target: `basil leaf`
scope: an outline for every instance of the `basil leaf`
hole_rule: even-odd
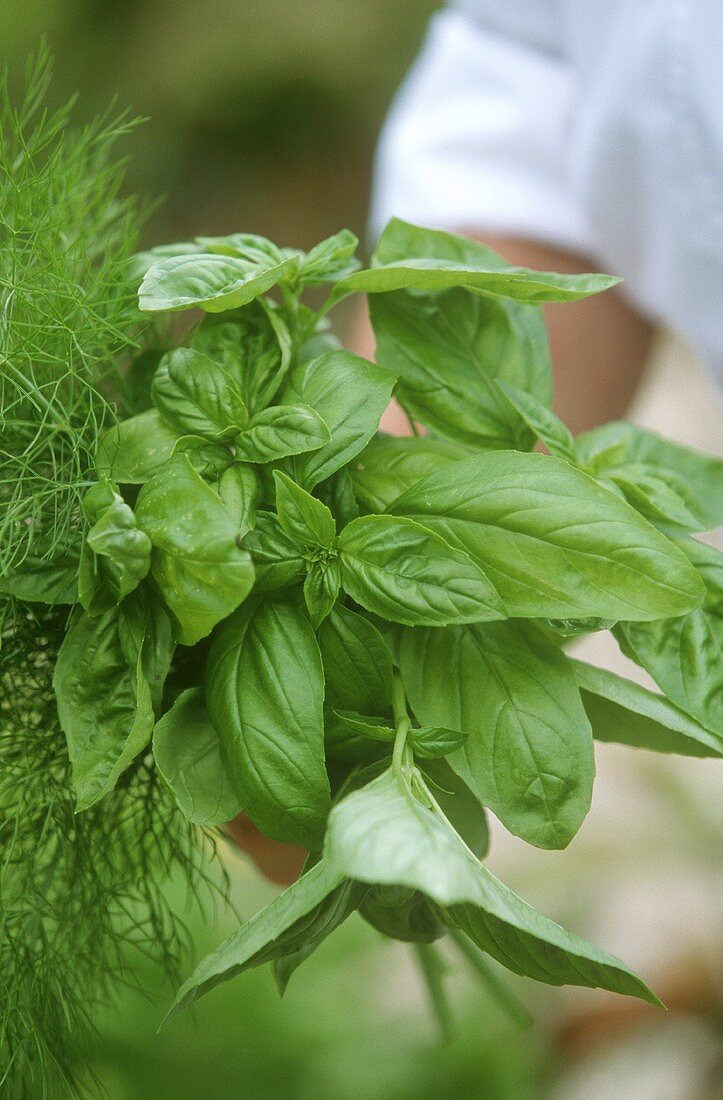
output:
[[[151,542],[147,535],[139,529],[132,509],[111,486],[101,483],[89,490],[84,500],[84,509],[95,519],[85,541],[94,553],[102,558],[101,569],[103,580],[117,604],[133,591],[148,573],[151,565]]]
[[[394,742],[396,733],[395,729],[388,724],[389,720],[361,715],[354,711],[335,709],[334,714],[341,726],[370,739],[390,744]],[[410,730],[410,735],[415,732]]]
[[[160,714],[164,687],[174,653],[175,645],[171,620],[163,604],[151,589],[143,585],[123,602],[119,618],[118,629],[120,644],[130,667],[135,664],[137,654],[140,649],[143,674],[150,689],[154,712]]]
[[[256,577],[253,594],[258,595],[284,589],[294,584],[303,577],[306,571],[306,563],[296,542],[284,531],[275,515],[267,512],[259,512],[255,526],[244,538],[244,547],[251,551]]]
[[[151,691],[143,673],[141,646],[130,664],[122,648],[119,633],[119,608],[113,608],[100,617],[92,618],[83,613],[76,614],[58,652],[53,679],[60,724],[66,736],[78,812],[92,806],[113,789],[122,773],[150,741],[154,720]]]
[[[156,725],[153,734],[153,753],[159,772],[171,790],[179,808],[188,820],[201,826],[214,826],[228,821],[241,811],[242,805],[233,788],[222,753],[219,737],[207,713],[202,688],[191,688],[181,693],[171,708]]]
[[[261,493],[258,477],[252,466],[241,463],[235,463],[221,474],[217,486],[217,493],[237,529],[238,534],[242,537],[255,526],[258,505]]]
[[[79,564],[78,557],[72,554],[61,554],[47,561],[35,556],[26,557],[19,566],[5,571],[0,578],[0,592],[27,602],[38,602],[48,604],[74,604],[78,598],[78,574]]]
[[[711,547],[692,539],[678,540],[677,544],[697,570],[705,585],[705,597],[701,606],[680,617],[645,623],[619,623],[613,632],[623,652],[647,671],[670,700],[716,734],[723,730],[723,555]]]
[[[614,958],[549,920],[508,889],[477,860],[452,829],[417,800],[389,769],[367,786],[345,797],[331,812],[323,856],[332,871],[373,884],[405,886],[419,890],[442,906],[446,918],[465,931],[503,966],[547,983],[600,987],[659,1003],[640,979]]]
[[[175,1015],[180,1009],[189,1005],[220,983],[283,954],[305,941],[309,926],[314,926],[316,910],[329,896],[343,884],[343,877],[330,870],[324,862],[315,865],[268,905],[242,924],[240,928],[214,951],[204,957],[192,975],[180,988],[169,1017]]]
[[[723,522],[723,460],[701,453],[662,438],[654,433],[623,422],[613,422],[579,435],[576,442],[580,459],[594,467],[597,472],[606,472],[611,467],[618,467],[625,464],[642,464],[651,466],[666,477],[673,475],[678,492],[684,492],[684,504],[699,520],[701,530],[712,530]]]
[[[230,374],[221,366],[200,351],[182,347],[170,351],[162,358],[152,383],[152,399],[162,418],[179,433],[197,435],[214,440],[230,440],[246,426],[248,415],[242,395]]]
[[[233,464],[233,456],[228,446],[221,443],[211,441],[201,436],[185,435],[178,438],[172,452],[172,457],[176,455],[185,455],[194,469],[202,478],[213,480],[217,478]]]
[[[384,512],[406,490],[428,476],[467,456],[469,452],[459,444],[427,437],[396,438],[377,436],[368,444],[351,468],[354,490],[359,503],[366,512],[377,513]]]
[[[339,537],[342,586],[362,606],[386,619],[411,625],[439,625],[505,617],[505,611],[494,589],[485,575],[465,553],[453,548],[433,532],[410,520],[388,516],[365,516],[355,520],[344,529]]]
[[[276,309],[261,299],[247,305],[235,321],[221,320],[212,316],[207,317],[191,339],[191,347],[204,353],[222,367],[237,382],[250,416],[266,407],[275,396],[291,364],[292,342],[288,328]]]
[[[344,351],[332,351],[303,364],[292,373],[282,401],[286,404],[302,403],[315,409],[329,429],[331,440],[317,451],[294,460],[295,478],[310,491],[320,482],[348,463],[365,446],[376,430],[381,416],[390,399],[395,379],[388,372],[365,360]]]
[[[440,726],[422,726],[410,731],[409,739],[415,756],[421,759],[428,760],[446,756],[462,747],[467,740],[467,732]]]
[[[338,559],[309,561],[307,574],[303,588],[303,594],[312,627],[316,630],[329,614],[334,606],[338,597],[340,589],[340,568]]]
[[[447,760],[484,805],[488,805],[510,831],[541,848],[564,848],[579,829],[590,807],[594,774],[592,734],[568,659],[550,642],[519,623],[496,623],[444,630],[413,630],[403,634],[400,652],[402,679],[413,710],[420,723],[461,729],[469,734],[463,746]]]
[[[664,697],[605,669],[595,667],[577,660],[570,660],[571,664],[581,691],[581,697],[592,726],[593,735],[597,740],[617,742],[654,751],[700,757],[723,756],[723,735],[707,729]]]
[[[446,928],[428,899],[420,892],[397,886],[372,886],[366,896],[360,907],[360,915],[373,927],[384,935],[405,942],[430,943],[446,934]]]
[[[606,481],[612,481],[615,487],[622,492],[626,500],[651,522],[666,527],[677,527],[692,531],[700,531],[705,525],[704,513],[697,512],[694,502],[689,508],[690,488],[684,479],[668,471],[662,471],[648,463],[631,463],[620,468],[616,467],[606,471]]]
[[[379,710],[383,713],[391,707],[392,679],[392,660],[391,655],[379,631],[367,619],[343,606],[336,606],[320,627],[318,639],[323,662],[328,702],[333,706],[345,710],[352,710],[363,714]]]
[[[218,237],[195,237],[195,245],[204,252],[222,255],[238,257],[253,264],[264,265],[274,265],[279,263],[285,258],[284,251],[268,239],[257,234],[241,233],[236,233]]]
[[[206,672],[206,697],[210,716],[221,738],[232,781],[249,816],[265,834],[274,839],[318,849],[330,801],[329,787],[324,764],[323,705],[324,684],[321,660],[312,628],[302,612],[290,603],[252,600],[221,626],[213,639]]]
[[[207,635],[217,623],[231,613],[248,594],[254,582],[254,571],[249,553],[237,544],[238,531],[217,495],[202,480],[184,456],[175,456],[143,488],[138,496],[136,515],[138,525],[149,537],[153,545],[151,571],[167,605],[179,623],[178,640],[185,645],[191,645]]]
[[[454,235],[420,227],[393,218],[383,232],[373,257],[371,269],[354,273],[337,284],[333,293],[334,301],[352,292],[377,293],[409,288],[436,291],[455,286],[473,287],[486,293],[531,302],[576,300],[602,291],[619,283],[620,278],[597,274],[563,275],[509,266],[484,246]]]
[[[575,440],[567,427],[538,397],[526,392],[506,379],[498,378],[496,383],[537,438],[543,442],[551,454],[575,464],[577,463]]]
[[[551,376],[546,330],[538,308],[476,295],[460,288],[432,296],[400,292],[370,297],[370,315],[377,341],[376,360],[399,376],[396,394],[411,416],[439,434],[475,448],[530,448],[534,438],[516,409],[494,383],[495,378],[504,378],[539,395],[542,401],[551,401]]]
[[[432,786],[435,799],[448,821],[474,855],[480,859],[488,853],[490,838],[486,811],[464,781],[452,769],[448,761],[443,759],[426,759],[419,769]]]
[[[317,450],[323,447],[331,438],[329,430],[321,416],[307,404],[272,406],[256,414],[246,429],[236,437],[236,453],[239,458],[253,463],[264,463],[277,460],[286,456]]]
[[[149,409],[112,427],[101,437],[96,454],[96,469],[99,474],[122,484],[142,484],[148,481],[171,456],[178,439],[178,433],[163,421],[156,409]]]
[[[304,256],[300,263],[296,281],[298,285],[314,286],[327,282],[334,282],[353,271],[360,266],[359,261],[353,258],[359,243],[358,238],[350,231],[345,229],[319,243]]]
[[[336,525],[332,514],[325,504],[313,497],[280,471],[274,471],[274,478],[276,485],[276,507],[280,523],[286,532],[302,547],[316,547],[331,548],[336,538]]]
[[[288,259],[276,264],[269,259],[256,263],[231,256],[199,253],[165,258],[153,264],[146,273],[139,290],[139,308],[143,311],[175,311],[198,308],[210,313],[218,313],[241,307],[267,291],[296,268],[296,260]]]
[[[601,617],[614,619],[649,620],[683,613],[698,605],[702,596],[700,579],[678,547],[644,520],[630,506],[599,486],[592,478],[556,457],[502,451],[477,454],[419,482],[391,505],[392,515],[411,517],[469,555],[489,577],[510,616],[565,618]]]

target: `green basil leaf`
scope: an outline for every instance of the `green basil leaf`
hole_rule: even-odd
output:
[[[386,712],[391,706],[392,680],[392,660],[390,652],[377,628],[364,617],[342,606],[336,606],[320,627],[318,638],[323,662],[328,702],[333,706],[362,713]]]
[[[274,471],[274,478],[276,485],[276,507],[280,523],[286,532],[302,547],[316,547],[331,548],[336,538],[336,525],[332,514],[325,504],[311,495],[280,471]]]
[[[87,544],[96,555],[102,558],[101,569],[103,580],[117,604],[131,593],[148,573],[151,565],[151,542],[147,535],[139,529],[132,509],[114,489],[101,483],[88,491],[83,506],[96,518],[86,538]],[[93,497],[103,497],[102,511],[93,504]]]
[[[359,510],[354,489],[354,485],[348,467],[343,467],[317,487],[318,497],[330,510],[339,528],[341,528],[359,516]]]
[[[444,823],[402,786],[390,769],[365,787],[347,796],[331,810],[323,858],[332,870],[367,883],[405,886],[419,890],[444,907],[446,917],[479,943],[486,931],[485,950],[509,969],[550,984],[569,984],[600,987],[659,1004],[645,984],[618,960],[550,921],[503,885],[473,855],[450,826]]]
[[[78,812],[92,806],[113,789],[122,773],[150,741],[154,720],[151,691],[143,673],[141,645],[131,665],[120,643],[119,620],[122,610],[113,608],[99,617],[91,618],[82,612],[75,615],[58,653],[53,679],[60,724],[66,736]]]
[[[700,531],[705,525],[704,512],[698,512],[695,503],[691,502],[693,510],[689,506],[690,488],[685,479],[647,463],[631,463],[621,467],[614,467],[606,472],[606,481],[610,480],[621,491],[628,502],[650,521],[663,527],[678,527],[685,530]]]
[[[119,641],[128,665],[133,666],[140,649],[143,674],[150,690],[155,714],[160,714],[164,687],[175,649],[172,622],[159,597],[147,586],[142,586],[123,602],[118,624]]]
[[[427,437],[398,438],[378,436],[372,440],[358,457],[351,468],[354,490],[360,505],[368,513],[382,513],[404,492],[426,477],[467,456],[469,452],[459,444]]]
[[[329,430],[321,416],[307,404],[272,406],[256,414],[246,429],[236,437],[236,454],[240,459],[255,463],[267,463],[291,455],[318,450],[328,443],[331,437]]]
[[[309,251],[300,262],[299,269],[296,280],[299,285],[314,286],[327,282],[334,282],[355,270],[361,264],[353,257],[360,241],[351,231],[345,229],[322,241]]]
[[[209,315],[194,334],[190,344],[216,362],[236,381],[250,415],[257,413],[272,401],[282,383],[291,362],[292,342],[289,330],[277,310],[261,298],[248,305],[234,321],[222,320]]]
[[[50,604],[74,604],[78,598],[78,580],[79,560],[75,554],[61,554],[47,561],[35,556],[26,557],[20,565],[15,568],[6,570],[0,578],[0,593],[13,596],[22,601]]]
[[[465,553],[453,548],[433,532],[411,520],[389,516],[365,516],[355,520],[344,529],[339,538],[342,586],[362,606],[386,619],[410,625],[439,625],[505,617],[505,611],[494,589],[485,575]]]
[[[467,785],[451,767],[446,759],[426,759],[420,769],[427,781],[431,783],[435,799],[450,824],[477,858],[481,859],[488,853],[490,838],[486,810]]]
[[[581,697],[592,726],[593,735],[597,740],[617,742],[654,751],[700,757],[723,757],[723,735],[707,729],[664,697],[649,690],[608,670],[596,667],[577,660],[570,661],[581,691]]]
[[[329,787],[324,764],[323,704],[324,683],[321,659],[313,631],[302,611],[290,603],[252,600],[222,625],[214,637],[208,660],[206,679],[208,709],[223,745],[232,781],[249,816],[265,834],[275,839],[313,849],[319,846],[330,801]]]
[[[242,463],[235,463],[221,474],[217,486],[217,493],[237,529],[238,534],[242,537],[255,526],[258,505],[261,493],[258,477],[252,466]]]
[[[317,451],[294,460],[295,479],[310,490],[349,462],[368,442],[377,429],[380,418],[390,399],[395,379],[380,367],[345,351],[333,351],[303,364],[292,372],[283,400],[285,404],[303,403],[315,409],[329,429],[331,440]]]
[[[350,914],[358,909],[360,903],[366,895],[368,888],[361,884],[346,880],[338,886],[313,910],[310,919],[305,920],[275,949],[271,967],[279,994],[283,996],[293,973],[320,945],[328,935],[343,923]],[[275,953],[283,948],[284,954]]]
[[[495,379],[503,377],[523,389],[536,393],[544,403],[551,401],[551,374],[545,324],[537,307],[480,296],[458,289],[435,295],[414,295],[404,292],[371,296],[370,315],[377,341],[376,360],[399,376],[396,394],[412,417],[439,434],[477,449],[494,448],[530,449],[534,438],[516,408],[495,385]]]
[[[136,506],[136,518],[139,526],[149,537],[153,545],[151,571],[165,601],[179,623],[178,641],[190,646],[210,633],[216,624],[231,613],[248,594],[254,582],[254,570],[249,552],[237,545],[238,530],[219,498],[192,468],[185,456],[175,456],[141,489]]]
[[[122,484],[142,484],[148,481],[171,456],[178,439],[178,433],[162,420],[156,409],[149,409],[112,427],[101,437],[96,454],[96,469],[99,475]]]
[[[552,413],[548,406],[531,393],[526,392],[506,379],[498,378],[496,383],[537,438],[543,442],[551,454],[575,464],[577,460],[575,441],[570,431],[562,421]]]
[[[426,760],[444,757],[459,749],[465,744],[467,737],[467,732],[440,726],[422,726],[410,731],[409,739],[415,756]]]
[[[263,294],[296,268],[296,260],[288,259],[278,263],[268,260],[256,263],[231,256],[199,253],[165,258],[153,264],[146,273],[139,290],[139,308],[144,311],[175,311],[198,308],[210,313],[218,313],[241,307]]]
[[[236,233],[218,237],[195,237],[195,244],[201,251],[214,254],[238,257],[253,264],[269,266],[276,265],[286,258],[282,249],[265,237],[256,234],[242,233]]]
[[[160,363],[152,382],[152,399],[162,418],[179,433],[196,435],[213,440],[231,440],[246,426],[248,415],[242,395],[232,376],[221,366],[200,351],[182,346],[165,354]]]
[[[598,274],[562,275],[506,265],[487,248],[469,240],[457,246],[454,235],[414,226],[393,218],[382,234],[378,247],[372,258],[372,268],[354,273],[337,283],[333,295],[334,301],[352,292],[377,293],[409,288],[436,291],[457,286],[473,287],[486,293],[528,302],[562,301],[575,300],[606,290],[620,282],[620,278]],[[447,258],[453,250],[457,250],[458,258]]]
[[[320,861],[268,905],[242,924],[240,928],[214,951],[204,957],[192,975],[179,989],[170,1016],[187,1006],[220,983],[283,954],[305,940],[309,923],[313,924],[316,910],[343,882],[343,877],[331,871],[324,863]]]
[[[592,734],[571,667],[556,646],[520,623],[479,624],[445,630],[417,630],[404,632],[400,652],[402,677],[412,709],[420,722],[463,730],[469,735],[463,746],[447,760],[484,805],[488,805],[509,830],[534,845],[545,848],[564,848],[577,832],[590,807],[594,774]]]
[[[609,468],[629,464],[643,464],[651,466],[667,478],[673,475],[678,492],[682,492],[685,505],[699,520],[702,530],[712,530],[723,522],[723,461],[664,439],[656,434],[624,422],[612,422],[579,435],[576,442],[580,459],[599,472],[606,472]]]
[[[317,630],[334,606],[339,595],[340,587],[340,567],[338,559],[310,561],[303,589],[303,594],[312,627]]]
[[[466,553],[482,568],[499,594],[510,616],[565,618],[596,617],[645,621],[686,612],[700,603],[703,585],[682,551],[621,500],[598,485],[592,478],[561,460],[547,455],[500,451],[480,453],[419,482],[391,505],[392,514],[414,519]]]
[[[723,730],[723,555],[713,548],[693,539],[677,540],[677,544],[696,568],[705,585],[705,597],[701,606],[680,617],[645,623],[618,623],[613,632],[623,652],[647,671],[670,700],[716,734]]]
[[[179,808],[189,821],[202,826],[214,826],[228,821],[241,811],[242,805],[232,786],[222,752],[219,737],[207,713],[202,688],[191,688],[183,692],[156,725],[153,734],[153,753],[159,772],[171,790]]]
[[[392,744],[395,740],[396,732],[394,728],[388,724],[388,720],[384,719],[361,715],[354,711],[335,709],[334,714],[337,720],[343,727],[370,739],[388,744]]]
[[[283,530],[275,514],[259,511],[254,529],[246,534],[243,540],[244,547],[251,552],[256,577],[253,594],[259,595],[284,589],[294,584],[305,576],[306,562],[297,543]]]
[[[360,906],[360,915],[373,927],[388,937],[405,942],[430,943],[444,935],[446,928],[428,899],[420,892],[397,886],[372,886]]]
[[[174,447],[172,455],[185,455],[196,472],[204,479],[215,480],[227,469],[231,466],[234,460],[229,447],[221,443],[211,441],[201,436],[187,435],[178,438]]]

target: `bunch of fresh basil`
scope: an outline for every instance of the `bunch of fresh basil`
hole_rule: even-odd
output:
[[[617,280],[599,275],[566,276],[510,267],[482,244],[394,220],[386,228],[368,270],[359,270],[355,237],[345,230],[305,254],[248,234],[204,239],[144,255],[140,305],[145,311],[205,310],[183,345],[163,355],[152,378],[149,409],[116,425],[98,444],[96,483],[84,499],[88,531],[78,571],[77,606],[57,662],[55,686],[81,810],[102,798],[151,744],[157,767],[188,820],[212,828],[244,810],[266,836],[310,851],[303,876],[204,961],[178,994],[177,1006],[187,1004],[220,981],[270,960],[282,990],[292,972],[353,910],[390,937],[426,945],[449,930],[515,972],[549,984],[585,984],[657,1001],[641,980],[618,961],[536,912],[485,869],[487,807],[514,833],[540,848],[563,848],[577,832],[590,806],[594,771],[593,738],[693,756],[723,755],[723,557],[692,536],[723,521],[723,464],[620,422],[574,437],[551,411],[551,373],[540,302],[573,300],[604,290]],[[611,627],[623,651],[651,674],[663,695],[565,655],[567,638]],[[327,309],[354,291],[367,293],[377,344],[376,365],[343,350],[327,329]],[[392,394],[428,434],[401,439],[378,434],[379,420]],[[316,312],[300,300],[305,288],[330,284],[330,295]],[[58,594],[69,577],[46,572],[33,582]]]

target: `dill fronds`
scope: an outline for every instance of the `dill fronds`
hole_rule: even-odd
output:
[[[122,392],[122,365],[142,329],[128,267],[145,214],[138,199],[120,196],[125,164],[115,156],[116,143],[137,125],[127,114],[110,111],[78,129],[72,126],[73,101],[51,113],[44,105],[52,68],[47,50],[43,47],[27,67],[25,94],[19,107],[12,106],[7,71],[0,74],[0,572],[21,564],[28,554],[46,561],[68,549],[76,539],[80,499],[87,484],[98,434],[116,417],[110,392]]]

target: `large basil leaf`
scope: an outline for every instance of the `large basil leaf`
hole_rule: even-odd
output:
[[[370,296],[370,315],[377,341],[376,360],[400,377],[395,392],[410,415],[437,433],[476,448],[509,448],[530,449],[534,437],[515,408],[493,382],[500,377],[536,394],[546,404],[551,400],[551,375],[545,325],[538,308],[472,294],[462,288],[435,295],[413,295],[403,292]]]
[[[364,714],[385,713],[391,706],[392,678],[392,660],[390,652],[377,628],[362,616],[342,606],[336,606],[320,627],[318,639],[323,661],[328,701],[332,706]]]
[[[411,517],[467,553],[485,571],[511,616],[563,618],[599,617],[612,619],[649,620],[685,613],[699,604],[703,594],[701,580],[680,549],[643,519],[633,508],[565,461],[546,455],[499,451],[477,454],[419,482],[391,505],[390,513]]]
[[[188,820],[202,826],[214,826],[228,821],[241,811],[242,805],[232,785],[222,753],[219,737],[208,715],[202,689],[193,687],[183,692],[156,725],[153,734],[153,753],[158,770],[171,790],[180,809]]]
[[[604,469],[604,477],[599,478],[601,483],[622,494],[627,501],[650,521],[664,528],[681,528],[686,531],[699,531],[706,525],[701,513],[692,511],[687,503],[690,499],[690,488],[684,478],[674,473],[646,463],[631,463]]]
[[[236,526],[238,535],[242,537],[255,526],[258,505],[261,494],[258,476],[252,466],[242,463],[235,463],[221,474],[216,487],[218,495]]]
[[[302,365],[293,372],[283,398],[285,404],[305,404],[315,409],[329,429],[331,441],[313,453],[296,458],[293,464],[297,480],[310,490],[350,461],[368,442],[376,430],[381,416],[389,401],[394,383],[393,375],[378,366],[345,351],[332,351]]]
[[[507,265],[484,245],[447,233],[427,229],[392,219],[385,229],[372,259],[372,268],[354,273],[337,283],[333,295],[334,301],[352,292],[375,293],[393,291],[405,288],[435,291],[458,286],[474,288],[488,294],[530,302],[574,300],[600,292],[619,283],[620,278],[598,274],[563,275]]]
[[[268,405],[277,393],[291,362],[292,344],[290,333],[279,313],[261,298],[245,307],[234,321],[221,320],[212,316],[207,317],[191,339],[190,346],[203,352],[222,367],[238,383],[249,414],[253,415]]]
[[[165,258],[153,264],[146,273],[139,290],[139,309],[146,311],[175,311],[198,308],[210,313],[218,313],[241,307],[266,292],[296,267],[296,260],[292,258],[276,263],[266,260],[255,263],[240,258],[213,253],[199,253]]]
[[[74,604],[78,598],[78,556],[71,554],[62,554],[46,561],[34,556],[26,557],[18,567],[7,570],[0,577],[0,592],[14,596],[19,600],[52,604]]]
[[[424,437],[399,438],[375,436],[352,465],[351,472],[356,497],[361,507],[367,512],[376,513],[384,512],[406,489],[410,488],[424,478],[467,456],[467,449],[456,443]]]
[[[359,604],[386,619],[411,625],[437,625],[503,618],[505,611],[494,589],[484,574],[465,553],[452,548],[441,538],[414,521],[390,516],[365,516],[355,520],[344,529],[339,538],[342,586]]]
[[[249,816],[268,837],[314,849],[319,847],[330,802],[329,786],[324,765],[323,701],[324,681],[319,649],[310,624],[298,606],[278,600],[258,602],[255,598],[224,623],[215,635],[208,660],[206,679],[207,706],[222,743],[233,784]]]
[[[329,429],[320,415],[307,404],[272,406],[261,411],[254,416],[246,429],[236,437],[236,453],[240,459],[254,463],[265,463],[278,460],[287,456],[318,450],[331,439]]]
[[[289,953],[306,943],[314,934],[319,908],[330,895],[344,885],[343,876],[331,871],[325,863],[319,862],[268,905],[242,924],[240,928],[214,951],[205,956],[192,975],[179,989],[171,1015],[190,1004],[221,982],[232,978],[249,969]]]
[[[207,635],[217,623],[231,613],[248,594],[254,582],[254,570],[249,552],[237,544],[238,530],[218,496],[198,475],[184,456],[175,456],[141,489],[136,506],[136,518],[139,526],[149,537],[153,545],[151,571],[166,603],[177,619],[179,626],[178,639],[182,644],[191,645]]]
[[[141,645],[133,655],[124,653],[119,632],[120,609],[113,608],[101,616],[92,618],[82,612],[75,615],[58,653],[53,680],[60,723],[66,735],[78,811],[87,809],[112,790],[125,769],[150,741],[154,720],[151,692],[143,671]]]
[[[510,831],[541,848],[565,848],[579,828],[590,807],[594,774],[592,734],[571,667],[557,647],[519,622],[481,624],[444,630],[404,631],[400,649],[402,678],[412,708],[419,722],[462,730],[469,734],[463,746],[447,758],[448,762],[483,803],[488,805]]]
[[[171,456],[180,434],[164,422],[156,409],[149,409],[139,414],[123,421],[109,429],[100,439],[96,454],[96,468],[99,474],[122,484],[142,484],[148,481]]]
[[[711,547],[692,539],[678,541],[678,545],[695,566],[702,578],[705,586],[705,597],[702,605],[683,616],[646,623],[621,623],[613,630],[623,652],[646,670],[672,702],[697,719],[707,728],[717,734],[723,731],[723,555]]]
[[[581,691],[581,697],[592,726],[593,735],[597,740],[617,742],[654,751],[700,757],[723,756],[723,733],[709,730],[664,697],[607,670],[572,659],[571,664]]]
[[[464,930],[505,967],[550,984],[570,984],[604,988],[659,1003],[644,983],[618,960],[550,921],[508,889],[475,858],[453,829],[417,800],[407,786],[403,786],[390,769],[365,787],[345,797],[331,812],[325,845],[325,860],[332,870],[367,883],[406,886],[421,891],[444,908],[445,918]]]
[[[723,461],[667,440],[654,433],[624,422],[612,422],[578,436],[576,443],[580,459],[590,464],[596,471],[607,475],[609,468],[632,464],[641,464],[651,467],[666,478],[672,476],[675,480],[676,491],[682,495],[686,508],[699,518],[700,530],[712,530],[723,522]]]
[[[197,435],[215,440],[231,440],[247,423],[248,413],[241,393],[234,379],[223,367],[201,352],[192,348],[177,348],[167,353],[160,362],[152,383],[153,402],[164,420],[180,433]]]

